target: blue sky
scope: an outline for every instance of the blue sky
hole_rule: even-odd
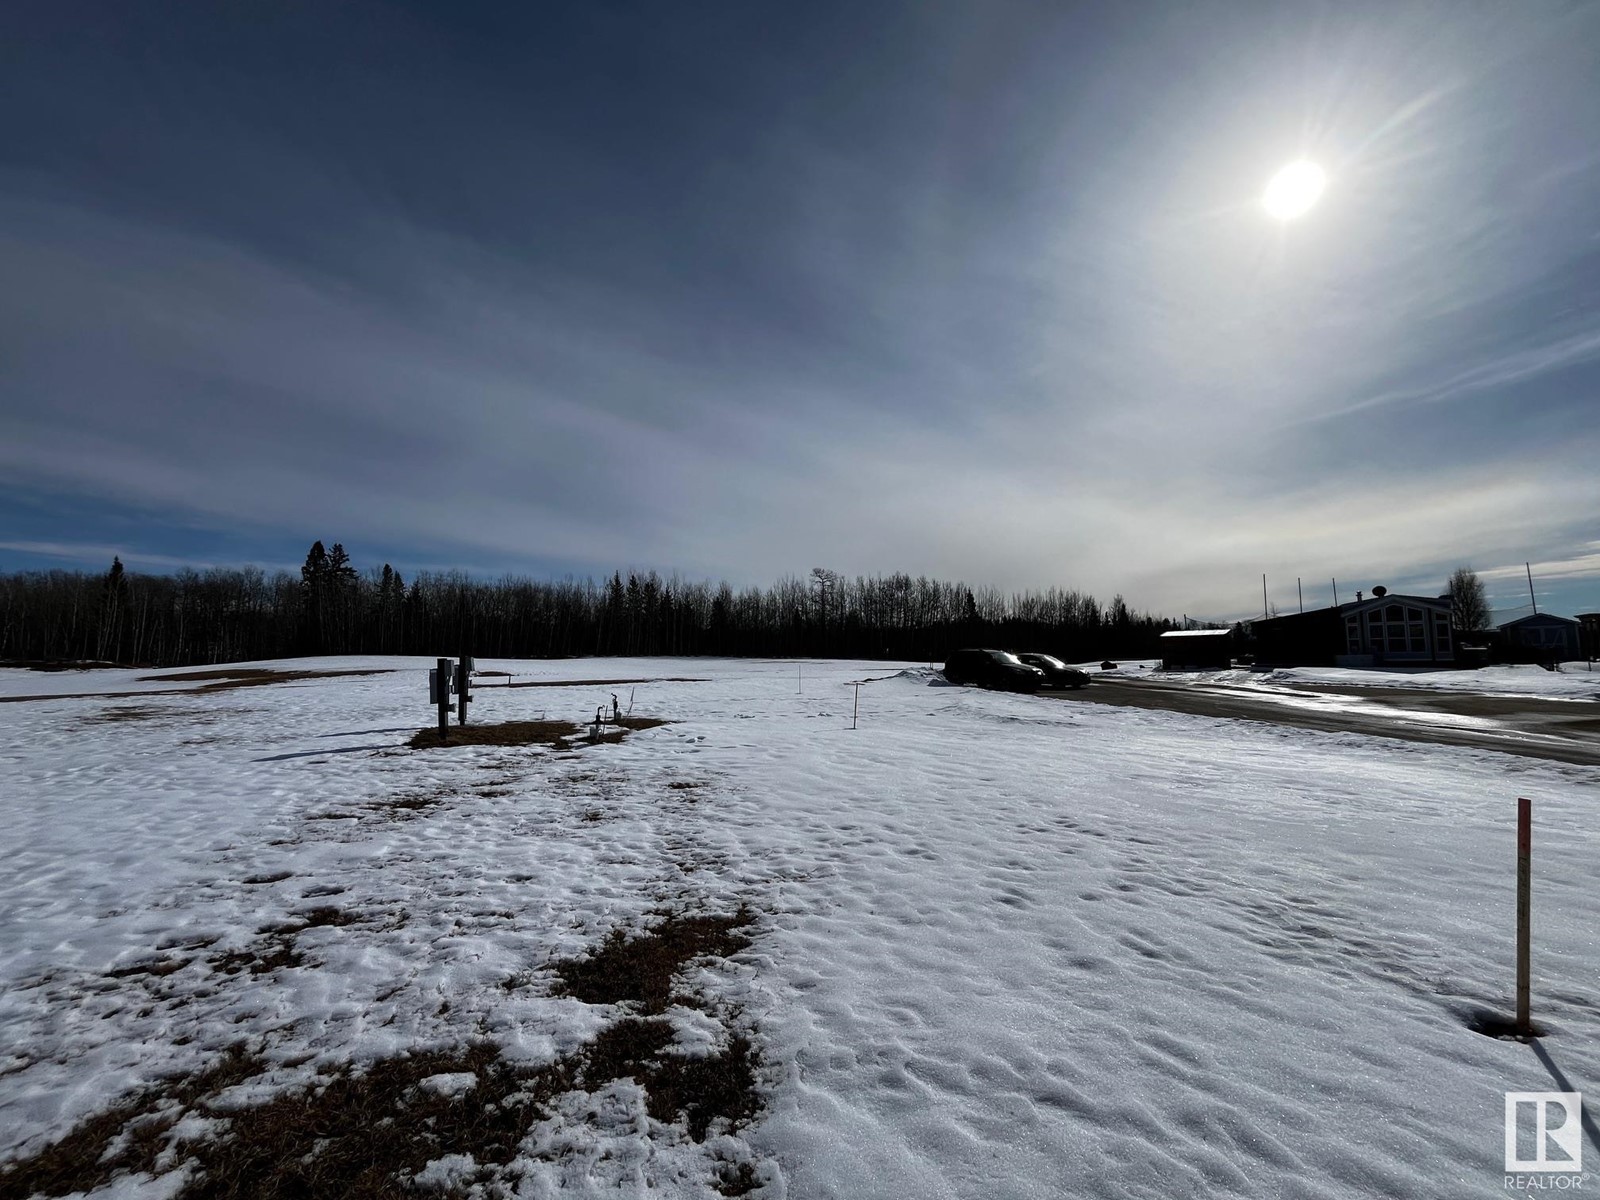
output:
[[[909,571],[1017,588],[1062,584],[1165,613],[1231,617],[1256,610],[1264,572],[1279,607],[1373,585],[1434,593],[1460,563],[1482,572],[1497,608],[1527,603],[1522,563],[1532,560],[1542,609],[1600,610],[1600,7],[1582,4],[1095,4],[531,5],[302,3],[154,6],[23,1],[12,10],[0,66],[0,570],[60,565],[298,564],[313,538],[343,541],[359,564],[547,575],[652,568],[749,584],[823,565],[849,574]],[[1326,195],[1297,222],[1271,220],[1258,198],[1278,167],[1306,156],[1328,171]]]

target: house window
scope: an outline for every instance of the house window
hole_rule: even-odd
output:
[[[1426,644],[1423,624],[1418,621],[1409,625],[1409,639],[1411,651],[1415,653],[1426,653]]]
[[[1423,614],[1422,610],[1412,607],[1407,607],[1407,621],[1415,622],[1423,620]]]
[[[1398,605],[1388,605],[1386,611],[1386,619],[1392,622],[1403,621],[1402,607]]]

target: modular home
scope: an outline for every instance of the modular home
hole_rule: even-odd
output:
[[[1255,656],[1257,664],[1358,667],[1454,665],[1455,650],[1449,598],[1389,594],[1384,587],[1375,587],[1372,596],[1325,609],[1258,620],[1251,624],[1256,643]]]

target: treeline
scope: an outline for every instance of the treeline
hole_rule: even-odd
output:
[[[171,666],[330,654],[474,655],[485,658],[639,655],[811,656],[939,661],[963,644],[1049,651],[1070,660],[1156,656],[1158,635],[1177,623],[1130,611],[1119,595],[1108,606],[1074,590],[1016,593],[902,575],[848,578],[821,568],[763,589],[616,572],[610,579],[542,581],[510,576],[490,582],[455,572],[418,574],[408,581],[390,567],[359,573],[339,543],[327,550],[318,542],[298,575],[246,569],[185,570],[166,575],[133,574],[116,561],[106,574],[54,571],[0,574],[0,659],[15,661],[90,661]]]

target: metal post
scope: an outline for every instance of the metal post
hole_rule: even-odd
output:
[[[855,688],[855,696],[852,720],[852,729],[857,729],[857,720],[859,708],[859,689],[861,685],[858,681],[854,686]]]
[[[1518,797],[1517,871],[1517,1006],[1516,1027],[1519,1035],[1528,1036],[1532,1035],[1530,991],[1531,957],[1531,801],[1527,798]]]
[[[453,665],[449,658],[438,658],[437,663],[437,694],[439,731],[441,742],[447,742],[450,705],[451,676]]]
[[[1269,616],[1269,612],[1267,586],[1267,576],[1263,573],[1263,618],[1265,619]]]
[[[1299,610],[1302,614],[1304,611],[1303,588],[1301,583],[1301,579],[1297,576],[1297,592],[1299,599]]]
[[[457,703],[458,723],[464,726],[466,722],[466,714],[469,697],[469,686],[472,660],[469,656],[463,655],[458,666],[457,687],[458,698]]]

